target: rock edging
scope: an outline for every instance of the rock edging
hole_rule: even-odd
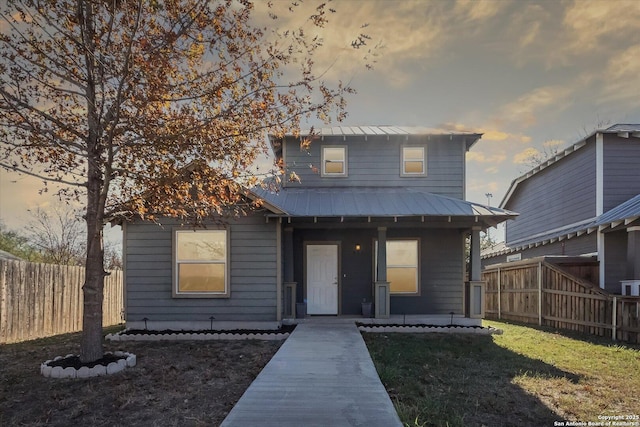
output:
[[[111,341],[159,341],[206,340],[267,340],[276,341],[283,340],[289,337],[289,332],[279,333],[271,333],[267,332],[261,333],[249,333],[245,334],[226,332],[221,333],[217,332],[197,332],[199,333],[189,332],[185,333],[177,331],[172,333],[154,334],[127,334],[127,329],[114,334],[108,334],[105,338]]]
[[[128,367],[133,367],[137,364],[137,359],[135,354],[119,351],[117,351],[112,354],[117,357],[124,357],[116,362],[112,362],[105,366],[99,364],[93,367],[81,367],[78,369],[71,367],[64,368],[59,366],[53,367],[48,365],[50,362],[57,361],[66,358],[75,357],[76,355],[70,354],[64,356],[58,356],[52,360],[48,360],[41,364],[40,369],[41,374],[45,377],[56,378],[88,378],[109,375],[117,373]],[[110,355],[110,352],[105,353]]]
[[[504,332],[499,329],[491,327],[458,326],[456,325],[452,326],[410,325],[396,325],[392,326],[380,325],[359,325],[358,330],[362,332],[379,333],[445,333],[466,334],[489,335],[495,334],[500,335]]]

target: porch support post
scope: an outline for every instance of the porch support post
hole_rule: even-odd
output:
[[[284,266],[284,318],[294,318],[296,315],[296,294],[297,284],[294,280],[294,255],[293,232],[293,227],[284,227],[284,258],[283,262]]]
[[[484,307],[485,301],[484,297],[485,289],[485,283],[481,281],[480,243],[480,227],[473,227],[471,231],[470,258],[470,274],[469,281],[465,283],[464,292],[464,309],[466,317],[475,318],[480,318],[484,317]]]
[[[387,279],[387,274],[386,231],[387,231],[386,227],[379,227],[378,230],[377,267],[377,279],[374,285],[375,315],[375,318],[389,318],[390,314],[390,285]]]
[[[294,264],[293,260],[294,256],[293,239],[293,227],[285,227],[284,230],[284,281],[287,283],[293,282],[294,278]]]
[[[480,227],[473,227],[471,234],[471,249],[470,258],[471,268],[470,281],[481,281],[481,270],[480,247]]]
[[[377,271],[377,281],[383,282],[387,282],[387,265],[386,242],[386,227],[378,227],[378,239],[377,258],[378,262]]]

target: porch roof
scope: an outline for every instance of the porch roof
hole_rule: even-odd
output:
[[[265,201],[275,214],[282,216],[299,217],[397,217],[410,216],[465,217],[482,217],[494,223],[517,217],[516,213],[506,210],[439,195],[413,188],[392,187],[376,188],[348,187],[334,187],[330,188],[283,188],[276,192],[261,188],[254,188],[252,191],[256,197]]]

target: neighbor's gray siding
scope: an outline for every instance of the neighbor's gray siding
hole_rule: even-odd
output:
[[[543,256],[549,256],[558,255],[575,256],[593,254],[597,254],[597,232],[580,236],[554,243],[526,249],[513,253],[514,255],[520,253],[523,260]],[[483,267],[494,264],[507,262],[506,260],[507,254],[483,259],[482,262]]]
[[[622,138],[615,135],[605,135],[603,163],[604,175],[603,207],[605,212],[615,207],[640,193],[640,139],[636,138]]]
[[[207,321],[212,314],[217,321],[276,321],[276,284],[277,252],[276,223],[267,223],[261,214],[234,220],[229,226],[230,234],[230,298],[172,298],[172,232],[179,224],[170,221],[164,222],[162,227],[148,222],[135,222],[126,225],[124,246],[126,253],[125,271],[127,308],[126,321],[139,321],[146,317],[152,321]]]
[[[566,157],[519,184],[515,193],[505,208],[520,213],[516,220],[508,221],[506,229],[506,240],[507,244],[520,240],[529,238],[539,233],[595,217],[596,200],[595,144],[591,143],[583,147],[571,155]]]
[[[605,289],[612,293],[621,294],[621,286],[620,281],[627,279],[626,275],[627,259],[627,229],[606,233],[604,233],[605,247]]]
[[[464,199],[464,182],[465,152],[462,139],[451,140],[447,137],[433,136],[428,139],[424,136],[409,136],[408,141],[405,136],[396,137],[392,136],[368,136],[366,142],[364,136],[358,136],[345,139],[341,137],[327,137],[313,141],[307,151],[300,149],[299,141],[290,139],[285,140],[284,156],[288,172],[295,172],[301,179],[301,183],[287,183],[286,186],[323,187],[362,186],[367,187],[391,187],[395,186],[423,188],[432,193]],[[321,167],[321,146],[348,146],[348,177],[322,177],[320,173]],[[401,146],[426,146],[427,177],[401,177]]]

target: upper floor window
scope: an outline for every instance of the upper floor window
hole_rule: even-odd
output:
[[[426,151],[425,147],[402,147],[402,155],[401,176],[426,176]]]
[[[174,253],[175,262],[174,267],[174,297],[228,297],[229,293],[227,267],[228,245],[226,230],[176,230],[174,241],[175,248]]]
[[[328,146],[326,147],[322,147],[322,176],[329,177],[335,176],[336,177],[347,177],[347,148],[343,146]]]

